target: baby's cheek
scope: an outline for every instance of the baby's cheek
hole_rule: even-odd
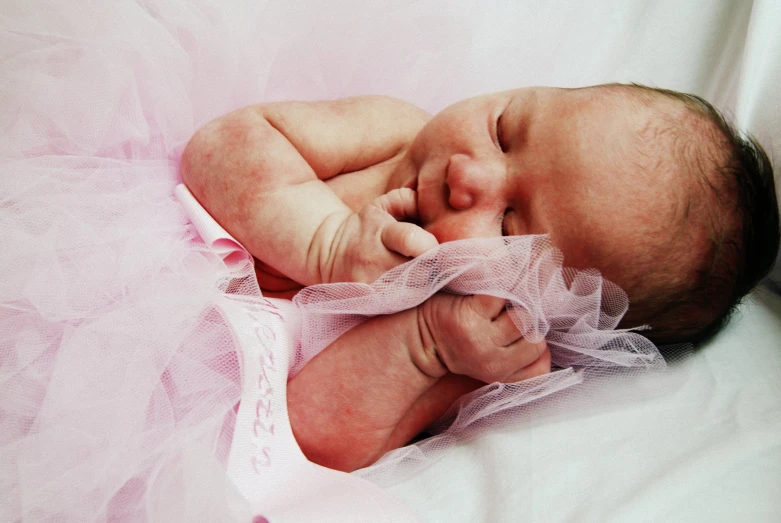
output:
[[[457,239],[452,232],[441,222],[434,222],[436,223],[424,224],[423,229],[429,232],[435,236],[437,240],[440,244]]]

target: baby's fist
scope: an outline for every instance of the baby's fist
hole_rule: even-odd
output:
[[[418,216],[416,192],[411,189],[404,188],[391,191],[375,199],[369,206],[380,208],[392,218],[382,230],[381,237],[382,242],[386,249],[412,259],[439,245],[437,239],[429,232],[414,224],[398,220],[411,219],[416,219]]]
[[[356,282],[371,283],[389,270],[437,246],[438,242],[434,236],[417,225],[399,220],[417,218],[417,201],[416,194],[412,189],[395,189],[377,198],[365,206],[358,212],[346,216],[328,249],[324,249],[328,254],[320,265],[320,272],[323,282],[351,281]]]
[[[423,344],[423,352],[414,356],[416,365],[424,372],[433,376],[440,376],[447,372],[465,375],[487,383],[498,382],[511,383],[548,373],[550,369],[550,355],[545,341],[534,343],[526,341],[512,321],[505,307],[506,300],[483,295],[463,296],[441,293],[434,296],[419,307],[419,327]]]

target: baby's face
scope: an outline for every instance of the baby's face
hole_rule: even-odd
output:
[[[442,242],[465,238],[547,233],[564,254],[567,266],[605,268],[605,260],[617,267],[635,260],[632,256],[652,240],[670,236],[688,186],[686,174],[677,169],[667,140],[656,141],[660,111],[657,104],[649,104],[613,85],[573,90],[550,88],[525,88],[464,100],[440,112],[423,128],[410,147],[397,185],[417,188],[420,224]],[[667,114],[684,113],[672,100]]]

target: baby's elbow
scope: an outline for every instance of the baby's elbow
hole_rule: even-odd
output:
[[[259,149],[272,138],[273,129],[254,107],[247,107],[224,115],[206,124],[195,133],[186,146],[181,159],[180,173],[183,181],[198,199],[203,203],[203,198],[208,198],[210,189],[225,190],[245,176],[255,173],[255,165],[252,160]]]
[[[207,185],[214,161],[215,151],[219,151],[219,145],[222,139],[221,123],[219,119],[206,124],[197,131],[189,141],[182,155],[180,165],[180,174],[183,182],[197,198],[201,198]]]

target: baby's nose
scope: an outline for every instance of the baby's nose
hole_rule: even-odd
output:
[[[456,154],[451,157],[448,165],[446,182],[449,190],[448,202],[456,210],[464,210],[487,201],[493,200],[499,193],[504,182],[505,174],[501,166],[496,161],[475,159],[463,154]]]

